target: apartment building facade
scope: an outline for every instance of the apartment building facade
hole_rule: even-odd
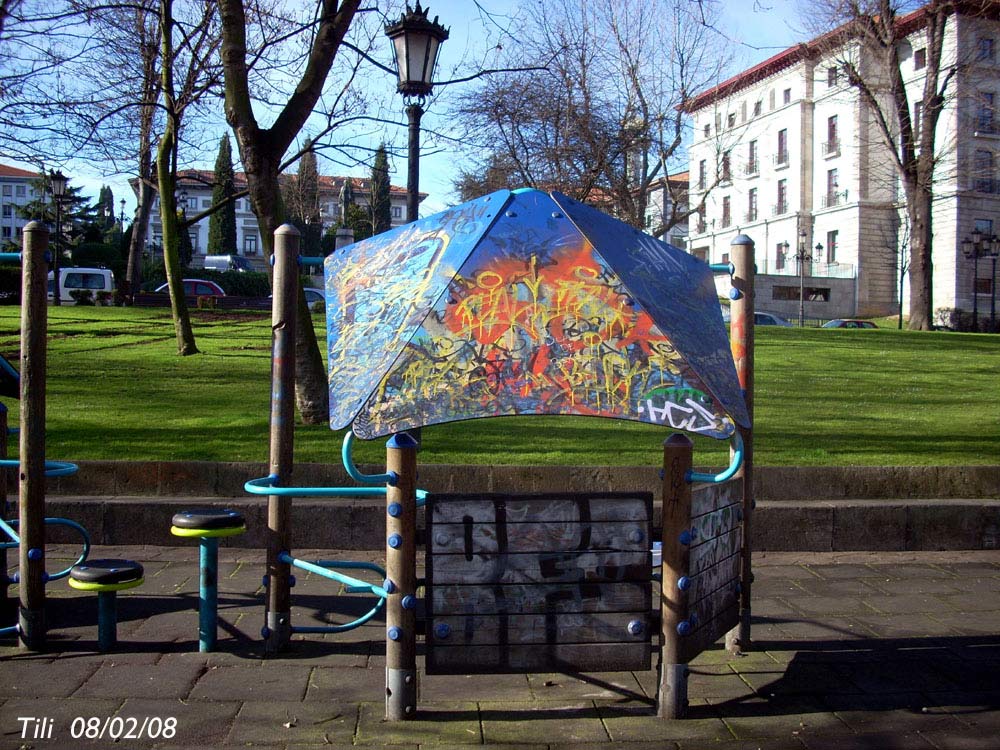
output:
[[[866,74],[876,66],[855,40],[830,45],[830,35],[790,48],[696,97],[689,109],[696,133],[691,149],[691,203],[696,206],[705,196],[704,209],[690,218],[689,251],[712,263],[726,262],[732,237],[745,232],[756,242],[759,308],[797,315],[801,282],[809,318],[891,314],[908,301],[907,261],[909,241],[902,189],[889,151],[868,108],[846,78],[842,62],[848,58]],[[974,288],[987,305],[993,290],[989,264],[979,263],[979,280],[973,279],[974,262],[962,253],[962,240],[976,228],[987,234],[1000,232],[1000,194],[995,167],[1000,157],[1000,118],[994,116],[993,102],[1000,102],[1000,64],[995,47],[1000,40],[1000,21],[958,13],[948,20],[942,67],[955,70],[949,98],[937,128],[937,163],[933,212],[934,306],[972,310]],[[925,34],[919,10],[897,21],[906,25],[907,43],[899,49],[914,121],[921,121],[923,84],[927,66]]]
[[[321,220],[324,226],[335,226],[343,221],[345,197],[350,204],[365,208],[369,206],[370,179],[364,178],[320,175],[319,180],[319,204]],[[179,208],[183,208],[188,217],[192,217],[212,206],[213,172],[201,170],[184,170],[178,174],[177,191]],[[266,261],[257,220],[248,197],[236,200],[237,253],[249,259],[254,266],[264,270]],[[208,241],[209,219],[205,218],[188,229],[194,251],[193,265],[199,268],[205,255],[209,254]],[[407,190],[401,187],[390,185],[390,216],[393,227],[405,224]],[[157,198],[152,208],[147,236],[147,246],[154,255],[162,251],[162,227],[159,217],[159,202]],[[238,192],[246,189],[245,173],[235,173],[235,187]],[[133,191],[138,186],[132,181]],[[421,193],[421,201],[427,194]]]
[[[36,173],[2,164],[0,164],[0,248],[7,250],[10,243],[20,248],[23,227],[31,220],[21,216],[20,209],[37,198],[33,184],[40,176]]]
[[[687,211],[687,197],[689,181],[689,172],[681,172],[655,181],[647,191],[647,203],[645,217],[645,230],[651,232],[669,222],[677,214],[681,214]],[[686,219],[669,227],[659,238],[680,249],[686,250],[689,227]]]

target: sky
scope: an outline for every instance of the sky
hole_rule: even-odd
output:
[[[450,32],[449,39],[442,44],[436,80],[446,80],[476,61],[491,63],[491,51],[499,37],[498,28],[514,16],[525,0],[479,0],[478,4],[467,0],[430,0],[422,4],[430,9],[430,17],[437,15]],[[722,18],[716,28],[735,45],[736,62],[732,74],[771,56],[804,38],[797,26],[797,0],[722,0]],[[428,216],[458,201],[451,188],[457,166],[462,160],[457,148],[444,147],[434,152],[423,151],[420,164],[420,189],[429,195],[421,205],[421,216]],[[126,198],[125,216],[127,220],[135,211],[135,198],[127,183],[128,175],[101,175],[93,164],[69,163],[62,170],[71,177],[71,184],[80,186],[96,200],[102,183],[112,186],[117,212],[119,199]],[[375,137],[387,137],[401,152],[405,153],[406,133],[402,97],[396,96],[395,108],[388,114],[397,118],[402,127],[391,128]],[[447,132],[448,124],[443,117],[444,103],[431,99],[423,120],[424,126]],[[331,175],[369,176],[370,169],[360,166],[349,170],[320,159],[320,173]],[[391,160],[391,180],[394,185],[406,186],[406,161],[403,156]],[[212,170],[214,159],[214,147],[206,161],[191,166]],[[389,92],[395,88],[395,79],[385,73],[384,82]],[[382,82],[377,75],[369,78],[368,86]],[[221,131],[212,138],[216,144]],[[16,166],[31,167],[11,161]],[[386,54],[390,44],[386,39]]]

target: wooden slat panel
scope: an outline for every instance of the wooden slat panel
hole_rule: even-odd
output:
[[[644,642],[650,639],[650,611],[623,613],[585,613],[493,616],[481,615],[434,617],[428,629],[428,639],[433,647],[499,645],[610,643],[615,642]],[[635,635],[629,631],[629,624],[638,624],[641,628]]]
[[[651,606],[651,583],[638,583],[580,584],[550,585],[542,584],[483,586],[455,585],[435,585],[428,590],[429,611],[437,614],[543,614],[549,612],[567,613],[578,612],[619,612],[648,611]]]
[[[462,523],[470,516],[473,523],[495,523],[502,517],[508,524],[533,523],[556,523],[596,521],[645,521],[651,517],[652,495],[647,493],[595,493],[585,494],[554,493],[542,495],[514,496],[500,494],[466,495],[434,495],[429,517],[432,523]]]
[[[741,525],[742,517],[742,506],[738,504],[731,504],[720,508],[710,513],[691,519],[691,527],[695,534],[694,546],[705,543],[725,534]]]
[[[727,534],[691,548],[689,562],[689,576],[697,575],[701,571],[710,567],[733,554],[739,550],[742,530],[738,527]]]
[[[688,620],[694,619],[698,626],[716,619],[719,615],[738,601],[738,595],[736,591],[737,580],[731,580],[726,582],[720,587],[710,592],[697,601],[691,602],[688,607]]]
[[[433,555],[433,585],[452,583],[500,583],[504,584],[639,581],[648,580],[652,572],[649,552],[591,552],[579,553],[568,552],[564,553],[533,553],[494,555],[476,555],[469,559],[464,555]]]
[[[734,600],[732,606],[720,613],[716,619],[702,624],[688,636],[681,637],[678,645],[681,657],[685,662],[694,658],[708,647],[720,639],[730,630],[739,624],[739,610],[738,603]]]
[[[728,582],[734,582],[739,580],[740,566],[740,554],[733,554],[716,564],[703,570],[690,578],[690,586],[687,592],[689,602],[696,602],[708,594],[720,588]]]
[[[440,674],[514,673],[629,671],[644,671],[651,668],[651,644],[647,641],[643,643],[576,644],[549,645],[436,647],[428,650],[425,672],[429,675]]]
[[[648,550],[651,546],[648,534],[648,525],[645,520],[633,522],[598,522],[582,523],[572,522],[554,523],[508,524],[501,531],[495,523],[485,522],[474,523],[470,520],[467,524],[434,523],[432,540],[433,554],[459,553],[467,556],[479,553],[515,552],[544,552],[613,550],[626,551]]]
[[[692,490],[692,517],[697,517],[712,512],[725,505],[742,502],[742,479],[734,478],[720,484],[698,484]]]

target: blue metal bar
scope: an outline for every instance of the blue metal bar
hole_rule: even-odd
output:
[[[317,265],[322,266],[324,262],[325,258],[322,256],[299,256],[299,265]]]
[[[274,485],[277,479],[273,474],[267,477],[249,480],[245,483],[244,490],[250,494],[259,495],[269,495],[299,497],[385,497],[386,487],[278,487]],[[418,507],[425,505],[429,492],[417,489],[416,494]]]
[[[731,277],[735,272],[735,268],[734,264],[730,262],[731,263],[710,264],[711,271],[716,274],[729,274]]]
[[[83,526],[76,522],[69,519],[58,517],[48,517],[43,520],[46,525],[68,527],[78,532],[81,536],[81,553],[77,560],[64,569],[54,574],[50,574],[48,580],[52,581],[67,577],[71,573],[72,567],[85,561],[89,555],[91,544],[89,534]],[[20,539],[15,530],[19,525],[19,520],[13,518],[8,522],[0,519],[0,529],[17,542],[0,543],[0,547],[7,549],[19,546]],[[16,581],[19,577],[16,572],[12,580]]]
[[[12,262],[21,263],[22,261],[21,253],[17,252],[4,252],[0,254],[0,262]]]
[[[732,437],[733,447],[733,455],[730,466],[722,472],[715,475],[689,471],[685,478],[688,483],[694,483],[698,482],[707,483],[722,483],[733,477],[742,464],[744,449],[743,442],[738,429]]]
[[[384,569],[373,563],[350,561],[338,561],[324,560],[311,562],[295,558],[283,551],[279,556],[279,561],[344,584],[348,591],[359,593],[371,593],[377,597],[375,604],[368,612],[352,621],[340,625],[320,626],[292,626],[292,633],[337,633],[351,630],[363,625],[372,619],[383,607],[388,594],[383,587],[362,581],[346,575],[340,574],[330,568],[334,566],[346,569],[368,569],[385,576]]]
[[[0,637],[11,635],[16,635],[18,631],[18,625],[14,625],[12,626],[0,627]]]
[[[98,647],[101,652],[111,651],[117,642],[117,627],[116,592],[99,591],[98,596]]]
[[[16,532],[14,528],[18,525],[19,521],[16,519],[13,520],[13,526],[9,525],[6,521],[0,518],[0,531],[3,531],[12,541],[2,545],[4,549],[8,549],[19,546],[20,542],[20,537]]]
[[[215,649],[217,637],[218,566],[218,537],[201,537],[200,542],[199,635],[199,651],[203,653],[210,652]]]
[[[350,429],[345,435],[342,447],[342,459],[344,467],[351,478],[363,484],[380,485],[387,484],[394,487],[398,481],[398,475],[391,471],[383,474],[364,474],[359,471],[354,463],[352,454],[353,449],[354,433]]]
[[[58,477],[74,475],[78,472],[78,466],[69,462],[55,461],[45,461],[45,477]],[[0,467],[7,467],[20,468],[20,459],[0,459]]]

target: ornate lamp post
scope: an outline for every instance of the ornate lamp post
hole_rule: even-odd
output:
[[[50,171],[49,180],[50,188],[55,206],[56,218],[55,251],[52,255],[52,267],[54,282],[53,305],[61,306],[61,293],[59,263],[62,250],[62,223],[61,207],[65,196],[68,179],[60,170]]]
[[[990,331],[995,331],[996,315],[996,261],[1000,251],[1000,239],[996,235],[990,236],[984,236],[982,232],[977,229],[972,232],[971,238],[966,238],[962,243],[963,254],[974,262],[974,275],[972,288],[973,300],[973,330],[978,332],[978,262],[981,257],[989,257],[991,261],[991,296],[990,319]]]
[[[804,266],[806,262],[811,262],[814,258],[809,252],[807,244],[807,234],[805,230],[801,230],[799,234],[798,251],[794,257],[798,262],[799,276],[800,280],[799,299],[799,327],[804,327]]]
[[[119,201],[120,207],[120,214],[119,221],[122,233],[124,234],[125,208],[126,202],[124,198]]]
[[[404,96],[408,121],[408,134],[407,223],[418,219],[419,190],[419,132],[424,100],[430,94],[433,84],[433,75],[440,44],[448,38],[450,32],[440,24],[436,16],[432,22],[428,20],[428,9],[422,8],[418,0],[414,9],[406,5],[406,11],[397,22],[386,26],[385,33],[393,43],[399,80],[396,90]]]

